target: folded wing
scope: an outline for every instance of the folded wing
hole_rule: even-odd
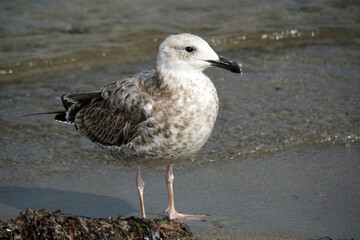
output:
[[[143,83],[137,77],[133,77],[112,83],[104,87],[98,92],[71,94],[62,95],[62,102],[67,112],[56,115],[55,119],[59,121],[65,121],[69,123],[73,123],[79,132],[94,142],[109,146],[120,146],[128,143],[140,134],[141,130],[139,124],[143,122],[152,115],[148,106],[152,104],[151,97],[143,88]]]

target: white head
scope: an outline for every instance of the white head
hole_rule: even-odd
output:
[[[161,74],[165,74],[168,72],[174,72],[179,73],[183,72],[187,74],[191,72],[195,72],[200,73],[209,67],[214,66],[225,68],[233,72],[242,73],[237,63],[231,61],[220,56],[211,48],[207,42],[198,36],[186,33],[176,35],[171,35],[164,40],[160,45],[157,60],[157,71]]]

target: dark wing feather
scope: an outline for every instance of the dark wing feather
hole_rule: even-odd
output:
[[[75,117],[78,111],[88,104],[95,98],[101,97],[101,92],[91,92],[89,93],[69,94],[65,94],[61,96],[61,100],[65,110],[64,112],[60,112],[56,115],[54,119],[61,122],[72,123],[74,123]]]
[[[149,113],[144,108],[146,104],[151,102],[150,96],[143,90],[142,83],[138,78],[133,77],[107,85],[99,93],[73,94],[66,95],[62,98],[70,103],[63,104],[65,107],[69,106],[67,113],[67,120],[74,123],[77,130],[83,135],[87,137],[92,141],[105,145],[114,145],[119,146],[126,144],[139,135],[139,124],[144,121],[149,117]]]

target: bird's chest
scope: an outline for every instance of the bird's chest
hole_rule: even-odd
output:
[[[217,116],[218,110],[218,99],[215,88],[208,86],[206,88],[202,87],[194,88],[189,91],[183,92],[179,92],[179,95],[175,97],[171,104],[178,110],[173,116],[170,111],[168,121],[173,126],[175,131],[177,125],[180,124],[183,126],[184,133],[189,132],[196,136],[195,132],[202,132],[211,131]]]
[[[191,155],[198,151],[205,143],[211,134],[218,112],[218,99],[215,87],[211,82],[207,82],[200,85],[195,85],[185,90],[181,88],[169,99],[159,103],[161,104],[157,107],[161,109],[155,117],[160,124],[157,125],[158,137],[162,139],[161,144],[171,149],[179,155]]]

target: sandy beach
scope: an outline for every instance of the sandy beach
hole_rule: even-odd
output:
[[[359,145],[343,146],[319,146],[313,147],[301,147],[257,158],[251,158],[244,160],[232,159],[224,162],[190,168],[181,167],[176,169],[175,180],[176,207],[183,212],[211,214],[204,222],[191,221],[187,223],[194,235],[202,239],[316,239],[327,236],[333,239],[358,239],[360,235],[359,228],[360,224],[359,213],[360,208],[359,195],[360,178],[358,174],[360,149]],[[31,181],[24,179],[14,180],[0,186],[1,219],[15,217],[22,208],[44,208],[50,211],[61,209],[64,214],[94,217],[124,215],[122,216],[141,215],[137,200],[137,194],[134,184],[135,172],[123,172],[105,165],[100,165],[83,172],[79,175],[70,173],[55,173],[41,176]],[[150,218],[161,218],[166,216],[163,212],[166,206],[166,189],[162,172],[149,170],[143,173],[147,184],[145,194],[147,211]]]

